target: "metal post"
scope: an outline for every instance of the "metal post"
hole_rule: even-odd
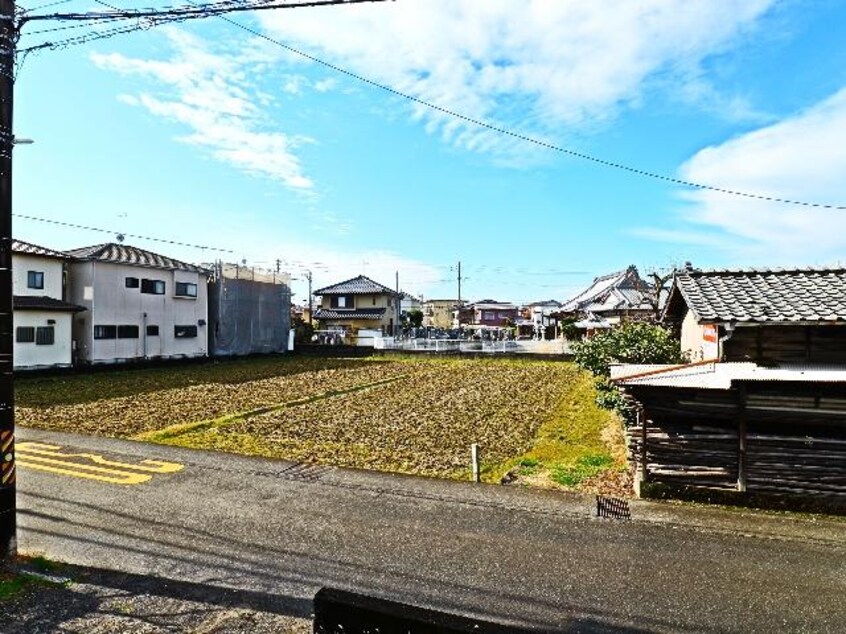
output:
[[[480,483],[480,462],[479,447],[477,443],[473,443],[471,446],[471,462],[472,474],[471,478],[474,483]]]
[[[737,489],[740,492],[747,492],[747,475],[746,471],[747,455],[747,414],[746,409],[747,395],[745,386],[740,386],[737,391],[738,401],[738,442]]]
[[[13,334],[12,244],[12,154],[14,142],[13,120],[14,60],[16,44],[15,5],[14,0],[0,0],[0,564],[7,563],[16,555],[16,505],[14,431]]]

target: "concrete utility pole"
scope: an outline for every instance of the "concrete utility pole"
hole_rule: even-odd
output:
[[[307,270],[308,290],[308,305],[309,325],[313,325],[313,310],[312,287],[312,272],[309,270]]]
[[[401,299],[399,287],[399,274],[397,270],[395,273],[395,284],[397,297],[396,298],[396,305],[395,309],[396,317],[394,329],[393,336],[397,336],[400,331],[401,303]]]
[[[10,562],[16,555],[16,507],[14,430],[13,334],[12,244],[12,154],[14,145],[13,116],[13,106],[15,55],[17,37],[14,0],[0,0],[0,565]]]

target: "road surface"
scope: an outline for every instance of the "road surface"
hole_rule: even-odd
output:
[[[313,593],[327,585],[544,631],[623,632],[846,632],[846,521],[634,502],[631,521],[595,519],[592,498],[516,488],[458,483],[242,457],[124,441],[18,429],[19,546],[22,551],[39,552],[58,560],[200,587],[235,589],[245,599],[293,616],[309,616]]]

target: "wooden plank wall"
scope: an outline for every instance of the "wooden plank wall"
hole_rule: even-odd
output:
[[[797,384],[756,384],[751,382],[731,390],[692,390],[638,386],[628,390],[644,408],[647,431],[647,456],[648,482],[726,490],[732,489],[770,496],[791,495],[832,498],[846,503],[846,385],[812,386]],[[627,431],[631,461],[636,465],[640,461],[642,427],[635,425]],[[745,450],[741,452],[741,434],[745,431]]]
[[[846,364],[846,326],[761,326],[759,327],[738,327],[724,345],[725,361],[751,361],[759,363],[776,362]]]

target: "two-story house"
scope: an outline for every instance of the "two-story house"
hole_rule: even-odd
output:
[[[514,303],[496,301],[492,299],[484,299],[456,310],[456,317],[460,327],[485,327],[500,328],[515,324],[518,318],[518,308]]]
[[[423,321],[423,326],[441,329],[449,329],[453,327],[455,318],[455,312],[458,306],[463,303],[456,299],[429,299],[423,303],[422,310],[424,316]]]
[[[321,329],[337,332],[343,336],[345,342],[351,344],[360,344],[359,339],[372,341],[374,333],[393,335],[400,313],[400,296],[393,290],[363,275],[316,290],[314,294],[321,297],[320,308],[312,315],[320,324]]]
[[[69,266],[69,296],[72,302],[84,307],[87,311],[74,318],[73,331],[77,343],[78,359],[84,363],[107,363],[154,358],[202,357],[208,355],[208,318],[207,283],[210,272],[206,269],[125,244],[108,243],[69,251],[74,259]]]
[[[71,258],[64,253],[15,239],[12,244],[13,276],[14,343],[14,365],[15,369],[71,366],[73,359],[72,321],[73,315],[85,309],[74,304],[64,301],[66,263]]]

